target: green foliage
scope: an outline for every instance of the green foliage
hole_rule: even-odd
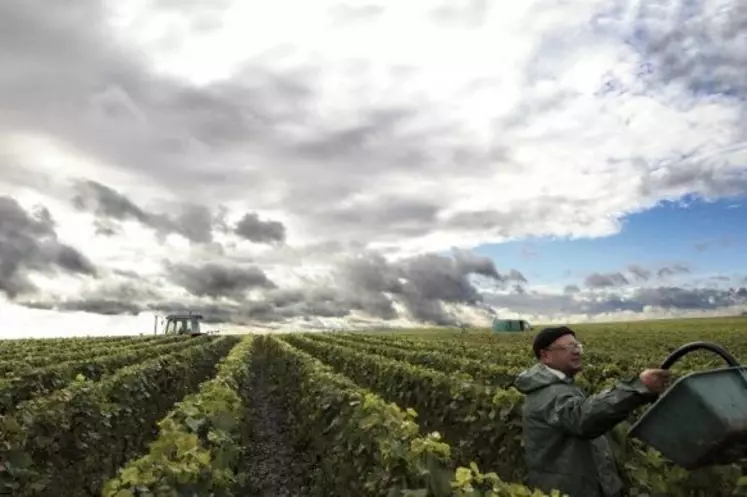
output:
[[[0,473],[0,494],[6,493],[20,497],[34,495],[75,495],[96,493],[105,479],[112,475],[121,464],[141,451],[151,438],[156,422],[183,396],[197,389],[198,384],[214,372],[216,363],[238,340],[232,336],[205,342],[198,342],[184,349],[120,369],[96,382],[83,378],[77,379],[67,387],[45,396],[32,399],[17,406],[12,415],[0,416],[0,460],[4,461]]]
[[[0,414],[11,412],[18,403],[49,393],[64,387],[79,375],[94,381],[114,372],[120,368],[201,344],[209,343],[214,338],[207,336],[202,336],[190,340],[182,339],[178,341],[170,340],[142,344],[144,345],[133,349],[121,347],[121,343],[108,345],[106,351],[93,357],[86,357],[59,363],[54,363],[34,369],[20,369],[0,379]]]
[[[242,496],[252,480],[244,465],[253,444],[247,402],[254,366],[267,370],[270,395],[280,395],[290,417],[293,443],[312,457],[311,496],[342,495],[404,497],[543,497],[526,486],[521,435],[522,395],[508,386],[515,375],[534,361],[530,353],[531,333],[504,334],[470,331],[427,330],[419,332],[293,334],[253,338],[221,337],[125,337],[0,341],[0,494],[17,496],[100,495],[107,497]],[[585,369],[577,381],[589,391],[598,391],[645,368],[655,366],[677,346],[696,339],[719,342],[738,357],[747,355],[746,320],[721,319],[575,326],[585,346]],[[621,423],[609,436],[629,497],[747,496],[747,480],[739,464],[686,472],[638,440],[626,438],[630,423]],[[694,353],[675,365],[674,376],[723,365],[713,354]],[[633,423],[643,408],[630,417]]]
[[[474,461],[481,467],[491,467],[504,481],[520,481],[524,476],[523,453],[521,447],[521,428],[519,408],[524,396],[513,390],[505,390],[426,368],[376,355],[359,352],[353,348],[339,346],[296,335],[288,335],[284,339],[314,355],[363,386],[370,388],[388,400],[415,409],[419,414],[421,427],[427,431],[439,431],[453,448],[455,460],[462,466]]]
[[[413,409],[402,410],[395,404],[386,402],[378,396],[358,386],[347,378],[336,374],[312,356],[272,337],[258,338],[258,351],[255,361],[266,361],[278,389],[288,395],[296,428],[296,437],[316,458],[313,495],[408,496],[490,495],[515,497],[534,495],[521,485],[508,486],[495,475],[482,475],[474,464],[471,468],[470,479],[457,479],[450,447],[434,432],[423,437],[415,420],[417,414]]]
[[[237,486],[245,485],[247,476],[240,467],[246,428],[242,423],[244,419],[244,392],[250,375],[252,340],[248,336],[234,347],[226,358],[220,363],[216,377],[201,384],[198,393],[186,396],[159,424],[159,434],[146,455],[131,461],[119,471],[117,475],[105,484],[102,497],[148,496],[177,497],[186,495],[224,497],[234,496]]]
[[[116,353],[134,351],[179,341],[183,337],[166,336],[161,335],[144,338],[133,338],[123,341],[99,341],[95,340],[87,341],[72,341],[64,342],[54,349],[30,347],[5,357],[0,364],[0,377],[17,377],[44,366],[74,361],[98,359]]]
[[[403,406],[413,407],[421,414],[420,423],[426,430],[439,430],[453,448],[455,457],[463,465],[475,460],[483,467],[492,469],[506,481],[524,482],[525,474],[520,436],[522,397],[512,389],[504,390],[506,383],[501,374],[515,374],[533,363],[530,352],[531,334],[514,334],[509,337],[488,333],[439,333],[434,337],[429,334],[351,333],[288,335],[284,339],[314,355],[360,384]],[[642,328],[633,324],[628,332],[617,324],[601,329],[605,332],[579,332],[579,337],[587,346],[585,369],[577,382],[592,392],[602,390],[622,378],[634,375],[647,367],[655,366],[676,347],[691,341],[703,339],[720,343],[737,354],[747,352],[741,332],[732,321],[724,320],[723,329],[708,330],[699,325],[680,332]],[[731,496],[743,471],[739,465],[706,468],[696,471],[685,471],[639,441],[625,436],[630,424],[624,423],[617,427],[612,435],[617,461],[630,495],[669,496],[687,496],[694,495]],[[723,361],[712,354],[694,353],[675,365],[673,372],[676,378],[690,371],[723,366]],[[642,408],[631,417],[632,422],[642,413]]]
[[[494,473],[481,474],[475,463],[471,463],[469,467],[459,467],[451,484],[454,497],[543,497],[546,495],[539,491],[531,489],[519,484],[502,482],[498,476]],[[561,497],[564,495],[555,489],[550,495],[550,497]]]
[[[8,340],[0,340],[0,360],[4,361],[16,359],[22,357],[34,356],[61,350],[87,349],[102,346],[122,345],[133,342],[145,343],[152,340],[160,340],[161,336],[150,335],[146,337],[120,336],[100,337],[47,338],[41,339],[32,338]]]

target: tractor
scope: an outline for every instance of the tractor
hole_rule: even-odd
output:
[[[174,335],[199,336],[203,334],[200,326],[200,322],[203,318],[202,314],[197,314],[190,312],[184,312],[180,313],[172,313],[165,316],[166,321],[163,330],[163,334],[168,335]],[[154,334],[158,333],[158,316],[155,317]]]

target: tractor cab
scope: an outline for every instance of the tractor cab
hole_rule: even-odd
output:
[[[200,322],[203,318],[203,316],[199,314],[195,314],[191,313],[173,313],[166,316],[166,323],[164,329],[164,334],[169,335],[175,334],[180,335],[197,336],[202,334]]]

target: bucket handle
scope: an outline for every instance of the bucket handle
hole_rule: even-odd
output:
[[[732,354],[719,345],[711,342],[699,341],[695,341],[684,345],[672,352],[661,364],[660,369],[668,369],[677,361],[689,352],[700,349],[705,349],[715,353],[723,358],[729,367],[740,367],[739,363]]]

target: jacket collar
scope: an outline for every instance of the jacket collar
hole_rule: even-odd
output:
[[[544,367],[559,378],[559,379],[563,380],[567,380],[568,378],[566,374],[559,370],[555,369],[543,364]]]
[[[540,367],[544,369],[555,376],[563,382],[569,384],[575,384],[574,378],[567,375],[561,371],[555,369],[548,366],[543,363],[538,363]]]

